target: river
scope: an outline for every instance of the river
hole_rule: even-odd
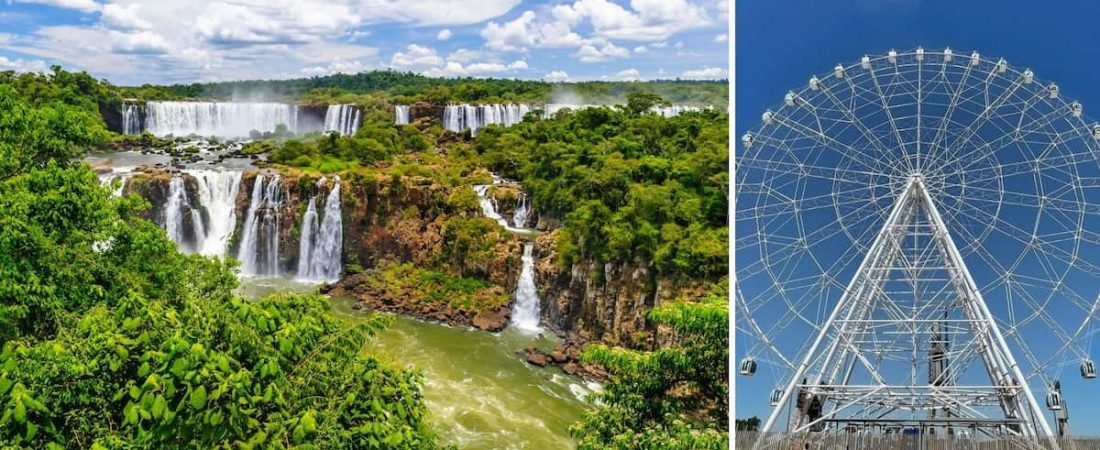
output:
[[[554,341],[547,337],[539,338],[522,333],[511,327],[499,333],[490,333],[463,327],[453,327],[397,316],[393,324],[379,334],[363,350],[420,370],[424,377],[424,394],[432,426],[438,433],[442,442],[465,450],[496,449],[574,449],[567,428],[579,419],[588,405],[581,399],[596,386],[564,374],[557,368],[540,368],[526,364],[518,353],[528,346],[553,347]],[[258,298],[279,290],[312,291],[316,287],[282,278],[244,278],[238,292],[244,298]],[[350,308],[355,301],[344,298],[333,298],[333,313],[348,320],[357,320],[367,314]]]

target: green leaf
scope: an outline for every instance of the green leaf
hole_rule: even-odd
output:
[[[153,417],[160,418],[163,414],[166,408],[167,403],[163,396],[157,395],[153,401],[152,405],[151,410]]]
[[[13,415],[15,422],[21,424],[26,422],[26,407],[22,402],[18,402],[14,409],[14,415]]]
[[[191,392],[190,399],[190,404],[192,408],[197,410],[202,408],[206,405],[207,397],[207,393],[205,387],[200,385],[200,386]]]
[[[38,426],[33,423],[28,422],[26,427],[25,440],[28,441],[32,441],[36,434],[38,430]]]

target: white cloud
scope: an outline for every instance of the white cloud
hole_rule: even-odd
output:
[[[643,54],[648,52],[649,51],[647,47],[643,46],[638,46],[633,49],[633,52],[639,54]]]
[[[15,0],[15,3],[29,3],[53,6],[59,8],[76,10],[87,13],[98,11],[100,9],[101,5],[92,0]],[[9,0],[8,3],[13,3]]]
[[[112,30],[108,35],[111,44],[110,48],[113,52],[123,54],[136,54],[140,55],[161,54],[169,52],[171,48],[168,42],[159,34],[149,31],[140,31],[132,33],[121,32]]]
[[[615,76],[617,79],[627,81],[635,81],[640,80],[640,72],[636,69],[630,68],[618,72]]]
[[[390,65],[397,68],[417,71],[442,65],[444,62],[443,58],[439,56],[435,49],[414,44],[411,44],[407,47],[406,52],[400,52],[394,53],[390,61]]]
[[[362,72],[368,70],[368,66],[360,61],[354,60],[345,61],[340,58],[335,58],[331,63],[326,66],[316,66],[304,68],[300,70],[300,74],[307,76],[321,76],[339,73],[352,74]]]
[[[713,42],[718,43],[723,43],[727,42],[729,36],[725,33],[720,33],[722,34],[719,34],[714,37]]]
[[[4,71],[11,70],[17,72],[48,72],[48,66],[44,61],[39,60],[10,59],[0,55],[0,71]]]
[[[569,79],[569,75],[564,71],[558,70],[554,70],[544,75],[543,78],[544,80],[552,82],[561,81],[565,81]]]
[[[612,58],[625,58],[629,56],[629,51],[624,48],[616,46],[609,41],[598,48],[592,45],[584,45],[576,52],[572,55],[582,62],[600,62]]]
[[[495,55],[481,51],[462,49],[457,50],[448,55],[446,59],[442,58],[434,48],[413,44],[407,47],[405,51],[394,53],[390,62],[390,67],[417,72],[430,76],[441,76],[445,77],[462,76],[473,76],[527,70],[529,65],[523,60],[516,60],[506,64],[498,59]]]
[[[533,11],[525,11],[520,17],[512,21],[501,24],[490,22],[483,28],[480,34],[486,41],[486,46],[492,49],[506,51],[524,51],[535,44],[535,36],[529,28],[535,18]]]
[[[450,29],[444,29],[440,31],[439,31],[437,35],[437,40],[445,41],[450,39],[453,35],[453,34]]]
[[[690,79],[714,79],[726,77],[726,70],[721,68],[703,67],[705,68],[684,71],[681,75],[681,78]]]
[[[667,46],[667,42],[661,41],[662,42],[657,42],[650,44],[651,47],[660,49],[662,48],[666,48]]]
[[[142,5],[134,3],[128,6],[122,6],[118,4],[108,4],[104,5],[100,18],[101,23],[110,28],[122,30],[148,30],[152,29],[152,23],[139,17],[139,10]]]

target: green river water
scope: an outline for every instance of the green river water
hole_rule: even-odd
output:
[[[527,346],[552,347],[554,340],[526,335],[510,328],[500,333],[490,333],[465,327],[451,327],[398,316],[393,324],[377,336],[364,350],[421,370],[424,377],[424,394],[433,427],[445,444],[452,444],[461,449],[569,449],[574,447],[567,428],[579,419],[588,405],[582,399],[597,386],[566,375],[556,368],[540,368],[528,365],[517,353]],[[239,294],[247,298],[258,298],[279,290],[312,291],[316,287],[282,279],[242,279]],[[352,310],[353,300],[344,298],[333,298],[333,313],[353,321],[367,313]]]

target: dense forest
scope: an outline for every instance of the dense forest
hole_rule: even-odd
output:
[[[181,254],[160,228],[139,214],[151,205],[135,196],[113,197],[80,158],[85,151],[122,140],[156,140],[148,136],[123,138],[107,130],[99,111],[129,97],[170,98],[224,97],[261,86],[286,97],[351,96],[365,111],[361,127],[352,135],[275,133],[245,145],[243,152],[267,154],[274,169],[367,178],[416,179],[457,187],[486,183],[490,170],[521,182],[544,213],[563,219],[555,245],[561,266],[581,260],[635,261],[669,276],[706,281],[708,292],[653,308],[647,318],[676,337],[663,347],[644,351],[594,343],[584,351],[583,360],[605,366],[610,375],[596,404],[570,431],[581,449],[720,449],[728,446],[728,281],[727,112],[709,109],[666,118],[647,112],[652,105],[676,99],[634,89],[631,83],[580,83],[576,89],[626,100],[624,105],[561,112],[551,118],[530,117],[513,127],[488,126],[473,137],[448,131],[430,119],[395,127],[385,102],[442,99],[464,101],[546,99],[555,85],[507,80],[442,80],[388,71],[267,83],[253,82],[121,89],[86,75],[57,69],[45,75],[0,72],[0,198],[0,446],[43,448],[437,448],[421,393],[421,374],[358,350],[389,321],[384,315],[352,324],[332,316],[325,296],[281,293],[254,302],[235,297],[234,261]],[[451,241],[434,267],[395,266],[386,276],[446,279],[439,273],[478,256],[460,254],[483,245],[492,221],[458,216],[448,223]],[[726,83],[667,82],[701,98],[725,97]],[[454,211],[475,211],[478,197],[466,187],[447,200]]]
[[[593,81],[569,83],[551,83],[540,81],[509,79],[459,78],[434,78],[412,73],[384,70],[350,74],[336,74],[317,77],[283,80],[256,80],[162,86],[145,85],[138,87],[122,88],[124,97],[145,100],[227,99],[258,97],[273,100],[324,104],[333,99],[369,94],[389,98],[395,103],[407,104],[422,101],[434,104],[458,102],[479,103],[539,103],[579,101],[594,104],[610,104],[624,102],[628,93],[647,92],[655,94],[674,104],[709,105],[724,109],[728,103],[728,86],[725,80],[702,81],[697,80],[613,81]]]

